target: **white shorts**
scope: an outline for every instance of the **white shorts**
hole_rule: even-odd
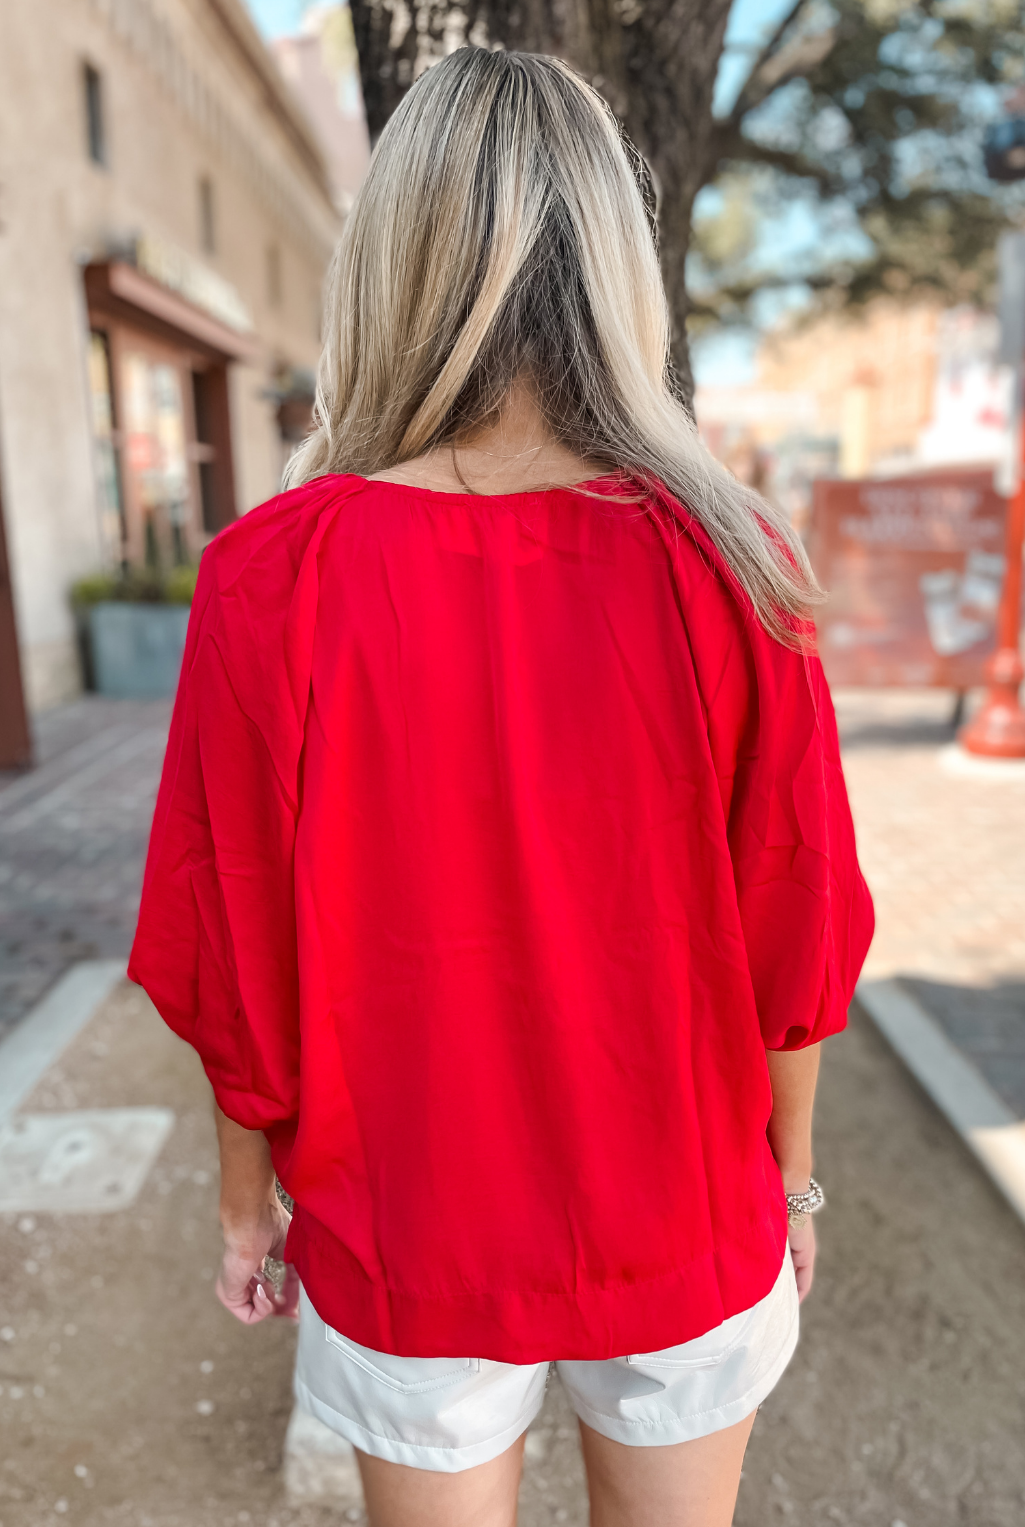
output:
[[[325,1324],[302,1292],[296,1388],[299,1403],[360,1450],[378,1458],[433,1471],[457,1472],[497,1458],[525,1431],[542,1406],[550,1363],[517,1365],[480,1358],[403,1358],[362,1347]],[[555,1361],[559,1376],[580,1419],[605,1437],[633,1446],[660,1446],[691,1440],[735,1424],[755,1410],[776,1384],[796,1348],[799,1321],[796,1283],[788,1248],[777,1282],[765,1299],[698,1338],[663,1351],[600,1361]]]

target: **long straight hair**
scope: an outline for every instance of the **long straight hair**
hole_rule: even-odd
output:
[[[701,523],[769,632],[789,645],[800,645],[803,621],[821,595],[800,541],[785,518],[714,460],[674,391],[669,362],[669,319],[650,219],[633,154],[602,98],[556,58],[466,46],[424,72],[388,121],[342,234],[329,276],[314,429],[289,463],[285,480],[290,487],[331,471],[373,475],[450,442],[464,441],[496,418],[514,380],[528,382],[553,435],[587,462],[620,471],[643,486],[659,483]]]

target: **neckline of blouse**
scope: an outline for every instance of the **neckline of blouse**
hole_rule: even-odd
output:
[[[365,486],[372,487],[390,487],[436,499],[466,501],[484,500],[490,502],[513,499],[533,498],[555,493],[591,493],[608,498],[607,485],[626,486],[628,479],[621,473],[610,472],[570,484],[560,484],[493,494],[469,492],[464,490],[445,490],[404,483],[385,478],[367,478],[354,473],[330,474],[348,477]],[[606,491],[602,491],[602,485],[606,485]]]

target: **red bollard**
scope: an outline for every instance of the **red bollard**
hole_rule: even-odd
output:
[[[1019,630],[1022,594],[1022,563],[1025,534],[1025,452],[1023,448],[1023,462],[1018,487],[1008,507],[1006,538],[1006,569],[997,622],[997,649],[987,663],[986,673],[988,692],[979,710],[959,734],[959,741],[968,752],[989,757],[1025,758],[1025,713],[1019,701],[1019,691],[1025,671],[1020,652]]]

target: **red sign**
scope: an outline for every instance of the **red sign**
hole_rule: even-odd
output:
[[[996,614],[1004,572],[1003,542],[1006,500],[993,489],[992,470],[964,470],[885,480],[815,482],[810,552],[816,573],[829,597],[817,616],[821,656],[830,683],[842,685],[934,685],[962,690],[982,683],[984,660],[994,648]]]
[[[158,451],[158,443],[149,432],[132,431],[125,436],[125,449],[127,462],[134,471],[143,472],[151,470],[155,467]]]

